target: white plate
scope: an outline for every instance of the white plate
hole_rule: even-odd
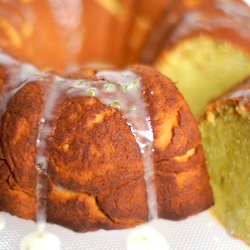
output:
[[[244,243],[228,235],[224,229],[212,216],[209,212],[204,212],[185,220],[176,222],[163,220],[158,220],[149,224],[164,236],[171,250],[250,250]],[[126,250],[126,239],[128,234],[132,229],[128,230],[106,231],[100,230],[96,232],[84,233],[76,233],[72,231],[56,225],[49,224],[46,229],[61,238],[62,250]],[[35,222],[23,220],[5,213],[0,213],[6,218],[6,226],[4,230],[0,232],[0,250],[18,250],[20,240],[27,234],[36,230]]]

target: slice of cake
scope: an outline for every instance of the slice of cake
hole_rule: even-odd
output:
[[[212,210],[216,216],[226,227],[231,234],[245,240],[249,245],[250,241],[250,198],[250,190],[249,186],[250,182],[250,95],[250,77],[244,83],[225,96],[209,104],[200,122],[200,129],[209,171],[210,179],[215,198],[215,205]]]

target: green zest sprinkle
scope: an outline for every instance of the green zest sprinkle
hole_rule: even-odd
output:
[[[120,103],[118,101],[115,101],[110,105],[115,108],[120,108]]]
[[[137,80],[133,80],[132,82],[124,85],[121,87],[125,90],[129,90],[135,87],[139,84],[139,81]]]
[[[90,96],[95,96],[96,92],[96,88],[90,88],[87,90],[87,94]]]
[[[151,143],[147,143],[143,146],[143,150],[147,150],[149,148],[150,144]]]
[[[104,86],[103,87],[106,92],[113,91],[115,90],[116,86],[113,84],[104,84]]]

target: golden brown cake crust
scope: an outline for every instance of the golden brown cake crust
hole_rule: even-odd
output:
[[[55,116],[51,123],[53,133],[47,142],[47,154],[49,159],[48,174],[49,189],[47,207],[47,215],[48,221],[62,225],[77,231],[85,231],[101,229],[114,229],[130,227],[147,221],[148,213],[143,164],[138,145],[121,111],[103,104],[97,98],[82,96],[71,96],[61,95],[55,108]],[[169,79],[151,68],[140,65],[134,65],[129,68],[141,78],[143,85],[142,96],[147,105],[154,132],[154,158],[159,217],[177,220],[199,212],[209,207],[214,203],[208,180],[203,152],[196,122],[183,98]],[[35,82],[31,82],[17,92],[10,102],[2,119],[0,136],[2,155],[0,176],[1,190],[0,209],[24,218],[35,219],[35,189],[36,171],[35,167],[36,143],[40,115],[43,109],[43,99],[46,84],[42,85]],[[78,75],[70,78],[96,79],[96,70],[82,70]],[[21,201],[16,204],[16,199]]]

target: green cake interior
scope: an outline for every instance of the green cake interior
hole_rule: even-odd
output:
[[[250,116],[243,116],[237,113],[233,107],[224,107],[223,110],[209,121],[205,120],[201,122],[200,129],[210,177],[210,183],[214,192],[215,204],[216,205],[211,209],[218,218],[228,229],[230,233],[250,243],[250,120]]]
[[[250,74],[250,55],[244,51],[230,44],[217,41],[207,36],[199,36],[182,41],[173,50],[164,53],[159,60],[156,66],[162,73],[170,77],[173,81],[177,83],[177,86],[187,101],[196,117],[200,115],[209,101],[222,93],[236,83],[241,81],[248,75]]]

